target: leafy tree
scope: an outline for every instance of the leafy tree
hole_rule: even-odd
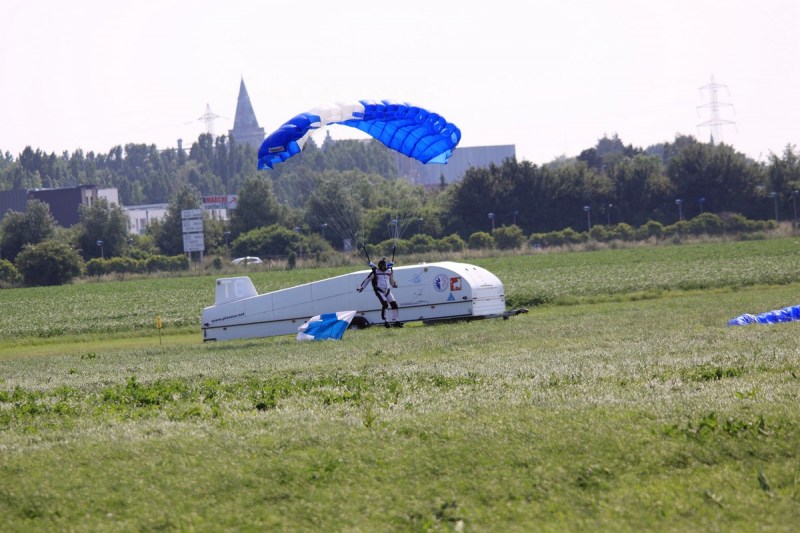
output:
[[[326,223],[326,238],[335,240],[337,236],[343,241],[349,239],[353,247],[357,248],[366,241],[373,242],[365,234],[365,228],[366,224],[363,205],[364,202],[360,186],[364,180],[368,180],[366,175],[360,173],[348,175],[329,174],[322,178],[315,190],[307,197],[306,210],[306,219],[312,227],[316,228]]]
[[[25,245],[39,243],[54,236],[56,223],[50,211],[49,205],[38,200],[28,200],[25,213],[13,211],[8,211],[0,224],[0,246],[3,256],[9,260],[14,261],[17,256]]]
[[[238,206],[232,213],[230,219],[230,230],[234,238],[249,231],[274,224],[280,221],[282,217],[283,209],[278,203],[272,189],[272,184],[270,180],[259,178],[253,178],[248,180],[238,192]]]
[[[769,160],[770,163],[767,172],[770,191],[774,191],[778,193],[781,200],[784,205],[784,210],[792,213],[793,217],[797,219],[797,208],[798,194],[797,192],[800,188],[800,156],[793,145],[787,145],[781,157],[771,153]],[[791,205],[791,211],[785,209]]]
[[[19,282],[22,277],[16,267],[9,261],[0,258],[0,286],[9,285],[13,285]]]
[[[759,167],[749,163],[743,154],[735,152],[732,147],[723,144],[717,145],[696,143],[688,146],[670,160],[668,167],[668,176],[674,185],[676,197],[684,199],[684,206],[697,206],[698,214],[700,209],[697,200],[702,197],[706,209],[718,212],[726,211],[744,213],[751,215],[767,215],[769,204],[763,201],[756,204],[765,207],[754,207],[753,200],[759,197],[759,187],[763,182]],[[684,215],[693,217],[692,211],[684,211]]]
[[[47,286],[67,284],[77,277],[81,275],[83,263],[79,254],[67,244],[53,240],[48,240],[37,244],[27,245],[19,254],[16,261],[16,266],[23,278],[24,283],[29,286]]]
[[[78,245],[82,252],[83,258],[87,260],[96,257],[111,257],[123,255],[128,251],[128,217],[120,205],[109,205],[105,199],[101,198],[90,207],[80,206],[80,221],[77,233],[77,239]],[[103,242],[102,248],[96,244],[99,240]]]
[[[263,258],[287,256],[291,252],[302,254],[305,250],[305,238],[297,232],[290,230],[276,224],[272,225],[258,228],[241,235],[232,243],[232,255],[237,256],[258,256]]]

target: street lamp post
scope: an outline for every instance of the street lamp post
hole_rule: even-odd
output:
[[[513,225],[516,225],[517,223],[517,218],[519,211],[515,209],[513,212]]]
[[[583,209],[587,214],[587,231],[591,231],[591,206],[587,205],[585,205],[584,207],[583,205]]]
[[[681,199],[677,199],[676,198],[675,203],[678,207],[679,213],[679,221],[682,221],[682,206],[683,200]]]
[[[489,213],[488,214],[488,218],[491,220],[492,232],[493,233],[495,229],[495,213],[491,212]]]
[[[611,223],[610,214],[613,207],[613,204],[608,203],[607,214],[607,227],[609,227],[610,229]]]
[[[797,198],[799,193],[800,195],[800,191],[796,190],[795,190],[791,192],[793,201],[794,219],[794,227],[796,228],[798,224],[797,203]]]
[[[101,254],[101,258],[104,259],[104,244],[103,240],[96,240],[98,241],[96,243],[99,248],[100,246]]]
[[[418,224],[418,233],[422,234],[421,233],[421,225],[424,219],[421,217],[420,216],[417,220]]]
[[[327,228],[328,224],[326,223],[322,223],[320,226],[322,237],[324,241],[325,239],[325,229]]]
[[[703,207],[704,207],[705,198],[704,197],[700,197],[699,196],[698,201],[700,208],[700,213],[702,214],[704,211]]]
[[[778,204],[777,200],[778,196],[778,193],[774,191],[770,193],[770,197],[773,198],[774,204],[775,221],[777,223],[779,219],[778,216]]]

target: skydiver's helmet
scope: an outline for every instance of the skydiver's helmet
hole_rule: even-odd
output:
[[[387,269],[387,264],[385,258],[382,258],[378,263],[378,268],[382,271],[386,271]]]

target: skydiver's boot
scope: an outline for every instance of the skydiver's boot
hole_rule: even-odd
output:
[[[399,311],[397,307],[393,307],[392,310],[392,325],[396,327],[403,327],[403,323],[399,320]]]

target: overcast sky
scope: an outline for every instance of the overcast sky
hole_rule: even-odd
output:
[[[722,128],[723,141],[756,159],[782,153],[787,144],[800,145],[800,6],[796,0],[677,0],[654,2],[643,0],[557,0],[547,1],[405,0],[401,2],[352,1],[142,0],[1,0],[0,5],[0,151],[17,155],[27,146],[57,153],[78,149],[106,153],[115,145],[134,142],[173,148],[180,137],[188,147],[207,126],[200,119],[208,105],[219,116],[213,130],[220,135],[232,128],[240,81],[244,78],[259,124],[269,133],[294,115],[325,103],[366,99],[405,101],[439,113],[462,129],[461,146],[515,144],[517,157],[540,165],[562,155],[575,156],[605,135],[618,134],[625,143],[640,147],[672,141],[677,133],[708,139],[710,129],[697,126],[711,119],[710,92],[699,90],[714,78],[718,85],[719,118],[736,123]],[[355,135],[356,130],[339,126],[332,132],[337,139]]]

